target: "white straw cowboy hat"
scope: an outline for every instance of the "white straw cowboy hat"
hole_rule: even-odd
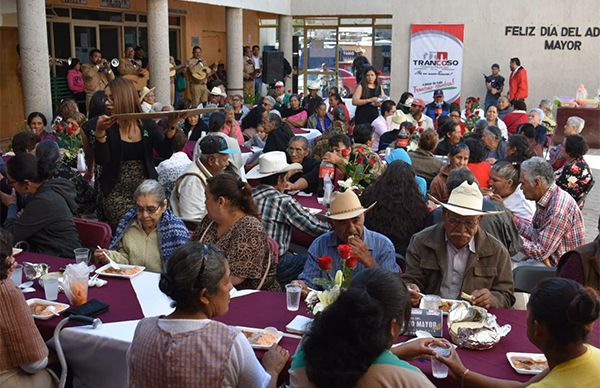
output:
[[[227,94],[222,91],[221,88],[217,87],[213,87],[210,92],[211,95],[219,96],[223,97],[227,97]]]
[[[246,179],[259,179],[273,175],[294,170],[302,170],[302,165],[299,163],[287,163],[286,153],[280,151],[272,151],[260,155],[258,165],[251,169],[246,175]]]
[[[155,89],[155,87],[153,87],[149,89],[148,87],[144,86],[140,93],[140,97],[139,101],[142,102],[146,95],[154,91]]]
[[[356,53],[363,54],[367,51],[364,48],[360,47],[357,48],[353,51]]]
[[[502,211],[483,211],[483,196],[476,182],[470,184],[466,181],[465,181],[451,192],[447,203],[442,202],[430,195],[430,198],[435,202],[439,204],[444,208],[452,212],[462,216],[482,216],[503,213]]]
[[[329,219],[338,220],[345,220],[357,217],[372,208],[376,203],[374,203],[367,208],[363,207],[357,195],[351,190],[345,190],[347,191],[334,193],[330,206],[330,208],[326,215]]]
[[[407,121],[406,115],[401,110],[397,110],[393,115],[391,119],[391,129],[399,129],[402,123],[406,121]]]
[[[320,90],[321,88],[321,86],[319,82],[313,81],[308,84],[307,87],[310,90]]]

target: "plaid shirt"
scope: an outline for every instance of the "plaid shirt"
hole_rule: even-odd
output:
[[[329,230],[329,224],[312,215],[300,204],[289,195],[279,192],[271,186],[265,185],[260,185],[252,189],[253,197],[262,216],[262,223],[269,237],[273,238],[279,245],[279,250],[280,256],[284,255],[288,250],[291,239],[292,226],[310,235],[315,236],[325,233]]]
[[[530,224],[514,215],[513,217],[523,241],[522,252],[528,257],[537,261],[541,262],[547,258],[551,261],[552,265],[556,265],[560,257],[566,252],[574,249],[584,243],[584,226],[581,212],[573,198],[555,184],[553,184],[536,204],[536,211]]]

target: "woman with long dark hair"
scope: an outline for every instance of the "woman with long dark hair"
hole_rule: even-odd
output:
[[[379,113],[378,108],[382,103],[382,99],[386,97],[379,82],[377,70],[373,66],[368,66],[364,68],[362,80],[353,93],[352,102],[356,107],[354,122],[355,126],[361,124],[369,124],[378,117]]]
[[[290,373],[290,383],[293,388],[382,387],[433,387],[433,385],[421,371],[400,358],[413,358],[433,354],[426,346],[431,343],[441,341],[432,338],[416,340],[390,350],[390,347],[396,338],[407,329],[411,311],[410,298],[406,284],[395,274],[380,268],[372,268],[361,271],[353,278],[348,290],[340,294],[339,298],[319,315],[315,319],[293,358]]]
[[[420,192],[411,166],[401,160],[397,160],[388,165],[381,176],[365,190],[361,198],[364,208],[376,202],[375,206],[365,214],[365,226],[369,229],[384,234],[393,242],[397,253],[404,255],[413,234],[422,230],[425,226],[425,220],[428,214],[425,198]]]
[[[296,94],[292,94],[289,99],[289,106],[283,109],[281,113],[282,121],[288,125],[292,128],[304,128],[307,122],[308,114],[305,108],[301,106],[300,97]]]
[[[67,82],[69,90],[73,93],[74,98],[78,105],[79,111],[85,114],[85,90],[84,86],[83,75],[81,71],[81,64],[79,58],[72,58],[67,73]]]
[[[506,152],[504,160],[511,162],[515,162],[519,164],[528,159],[536,155],[532,149],[527,138],[521,134],[514,134],[509,136],[506,148]]]

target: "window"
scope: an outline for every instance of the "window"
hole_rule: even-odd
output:
[[[86,9],[72,8],[72,19],[79,19],[100,21],[121,22],[123,18],[121,13],[112,12],[106,11],[98,11]]]

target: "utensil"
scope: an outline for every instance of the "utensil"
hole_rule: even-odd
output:
[[[22,293],[26,293],[35,292],[36,290],[36,289],[32,287],[27,287],[29,288],[22,289]]]
[[[45,309],[54,315],[56,316],[60,316],[60,314],[56,312],[56,308],[52,305],[50,305]]]
[[[21,289],[25,289],[30,288],[33,284],[35,282],[31,281],[27,281],[17,286]]]
[[[120,268],[111,258],[98,244],[97,248],[101,250],[102,254],[108,259],[110,267],[114,269],[120,269]]]

